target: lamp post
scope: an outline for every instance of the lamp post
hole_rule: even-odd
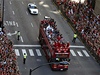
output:
[[[52,62],[43,64],[33,69],[30,69],[29,74],[30,75],[31,75],[32,72],[41,67],[46,65],[55,63],[58,64],[56,63],[61,64],[65,64],[69,65],[70,63],[66,61],[61,61],[63,62]]]

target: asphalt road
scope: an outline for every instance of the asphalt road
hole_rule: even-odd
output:
[[[69,69],[68,71],[64,71],[62,72],[58,71],[56,72],[51,70],[49,66],[44,66],[38,69],[31,74],[34,75],[100,75],[100,66],[94,59],[88,51],[84,46],[84,44],[78,39],[77,39],[75,44],[72,43],[73,32],[71,28],[69,27],[68,23],[65,18],[62,17],[60,13],[56,8],[55,5],[50,1],[52,0],[5,0],[4,18],[4,25],[7,29],[7,33],[13,34],[12,36],[8,35],[8,39],[9,38],[13,41],[14,47],[14,49],[18,58],[18,63],[19,69],[21,73],[21,75],[29,75],[29,70],[30,68],[34,68],[45,63],[47,63],[46,58],[45,60],[45,55],[42,50],[40,46],[39,45],[37,37],[38,37],[39,33],[39,26],[40,22],[44,17],[46,15],[51,17],[54,18],[57,23],[57,26],[60,31],[65,39],[65,40],[70,42],[71,46],[71,54],[70,58],[71,58]],[[27,4],[32,2],[36,4],[37,5],[39,10],[39,14],[37,15],[32,15],[28,12],[27,8]],[[16,30],[21,32],[21,36],[20,41],[17,40],[17,36],[14,34]],[[23,61],[23,53],[26,52],[27,54],[27,58],[26,63],[24,66]],[[81,46],[83,47],[85,48],[81,48]]]

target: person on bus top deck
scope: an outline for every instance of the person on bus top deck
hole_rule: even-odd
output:
[[[61,34],[57,36],[57,40],[60,41],[62,37],[62,34]]]
[[[48,31],[52,30],[53,31],[54,30],[51,25],[49,25],[46,27],[46,31]]]
[[[45,24],[46,23],[46,19],[45,19],[41,21],[41,24]]]
[[[44,24],[44,20],[43,21],[42,19],[41,24]]]
[[[69,48],[67,43],[62,42],[61,44],[61,48],[67,51],[68,52],[69,52]]]
[[[47,36],[50,41],[52,37],[52,33],[51,35],[49,31]]]
[[[52,32],[56,35],[54,36],[58,36],[60,34],[59,29],[58,31],[56,27],[55,30]]]
[[[48,23],[48,18],[44,17],[44,20],[41,21],[41,24],[45,24]]]
[[[56,22],[56,21],[53,20],[55,19],[51,19],[49,22],[49,23],[51,26],[55,26]]]
[[[50,24],[46,29],[46,32],[47,36],[51,35],[53,32],[54,30],[51,26],[50,28]]]
[[[62,37],[61,36],[60,42],[64,43],[65,41],[66,40]]]
[[[61,42],[59,41],[55,41],[54,44],[54,46],[60,48],[61,46]]]
[[[54,22],[54,19],[51,18],[49,22]]]
[[[57,29],[57,25],[54,24],[52,27],[55,29]]]

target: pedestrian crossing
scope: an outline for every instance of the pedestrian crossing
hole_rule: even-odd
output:
[[[4,21],[4,26],[17,26],[18,28],[18,22],[14,21]]]
[[[30,56],[34,56],[33,50],[31,49],[29,49]]]
[[[72,50],[70,50],[70,53],[74,56],[76,56],[75,52]]]
[[[34,49],[36,50],[32,49],[14,49],[16,56],[20,56],[25,54],[24,53],[28,56],[28,55],[31,56],[42,56],[42,54],[40,50],[41,49]]]
[[[31,56],[31,57],[35,56],[39,56],[39,57],[43,56],[42,49],[37,49],[39,48],[35,49],[14,49],[16,56],[18,56],[18,57],[23,55],[25,52],[27,56]],[[85,50],[74,50],[72,49],[70,50],[71,56],[77,57],[75,56],[84,57],[90,57],[89,53]]]

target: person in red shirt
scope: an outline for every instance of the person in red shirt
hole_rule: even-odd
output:
[[[59,34],[57,37],[58,42],[59,40],[60,42],[61,37]]]

